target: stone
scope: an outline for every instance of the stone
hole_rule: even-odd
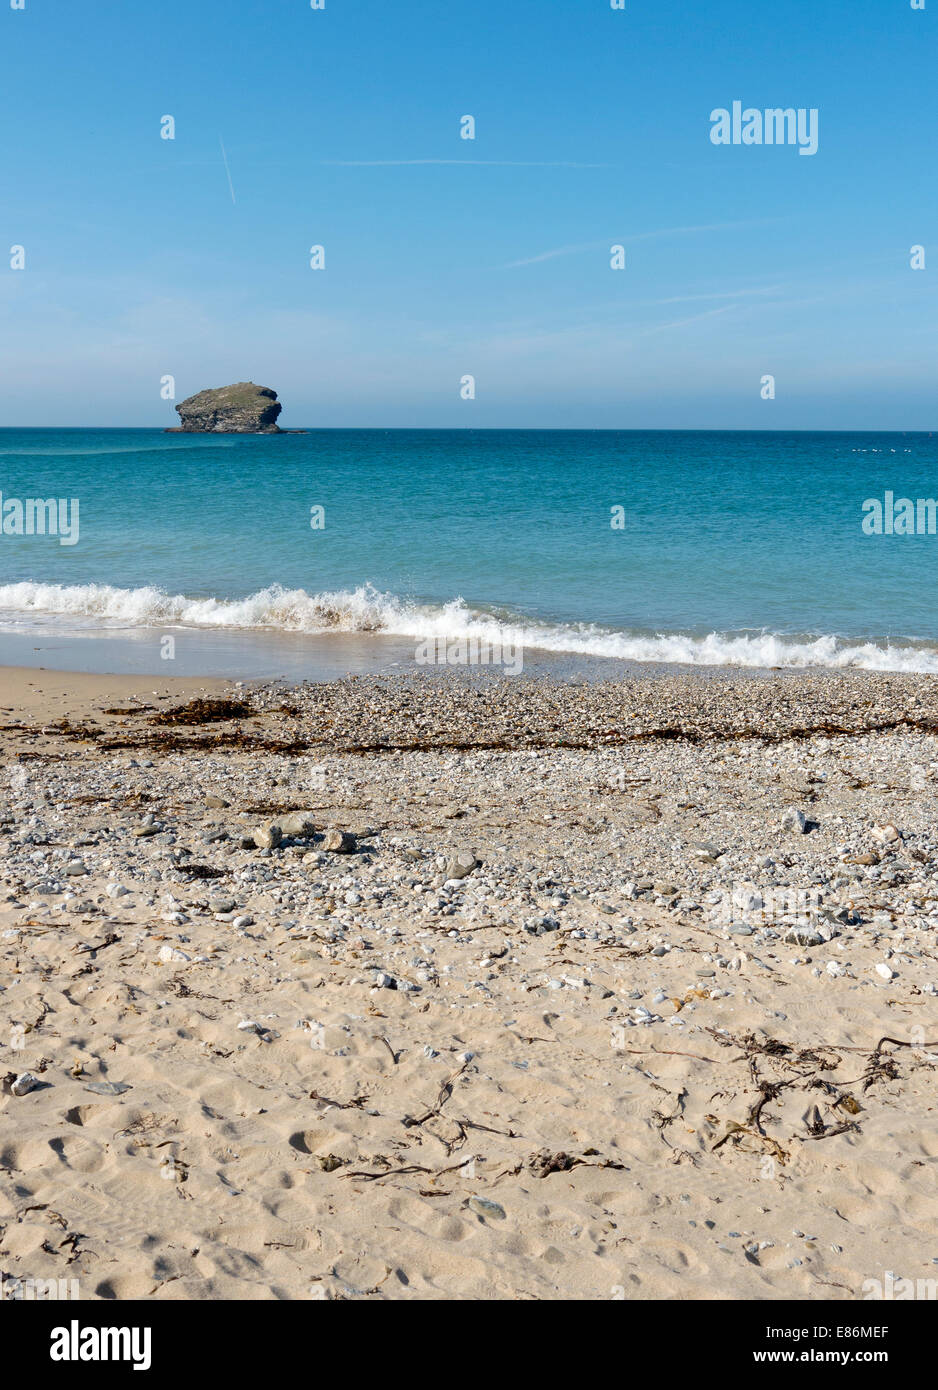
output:
[[[784,813],[782,820],[782,828],[791,830],[797,833],[806,834],[812,829],[814,824],[804,812],[795,808],[791,808]]]
[[[789,927],[784,934],[783,939],[785,943],[811,947],[823,944],[825,939],[815,927],[809,924],[796,924]]]
[[[474,1196],[468,1199],[467,1207],[479,1216],[497,1220],[506,1220],[506,1214],[503,1208],[498,1204],[486,1198],[479,1196]]]
[[[306,838],[315,832],[315,824],[311,813],[303,811],[294,811],[278,817],[275,823],[279,828],[281,835],[296,838]]]
[[[328,852],[342,854],[354,853],[357,849],[357,843],[354,835],[350,832],[334,828],[326,830],[322,844],[322,849]]]
[[[186,963],[190,961],[190,956],[178,949],[165,944],[159,951],[159,960],[163,963]]]
[[[479,862],[473,851],[463,851],[447,861],[443,869],[444,879],[460,879],[467,876],[478,866]]]
[[[240,382],[224,387],[204,390],[179,403],[175,408],[180,417],[179,432],[282,433],[276,423],[282,409],[274,390],[249,382]]]
[[[254,846],[259,849],[269,849],[278,847],[281,842],[282,834],[280,826],[276,821],[268,825],[255,829],[252,836]]]

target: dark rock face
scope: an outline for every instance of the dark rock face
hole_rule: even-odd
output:
[[[180,432],[280,433],[276,421],[283,408],[277,399],[277,393],[269,388],[258,386],[252,382],[241,382],[221,388],[205,390],[183,401],[175,407],[180,417]]]

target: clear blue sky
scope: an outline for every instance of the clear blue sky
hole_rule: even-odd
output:
[[[33,0],[20,12],[0,0],[0,425],[174,425],[158,382],[173,373],[178,396],[247,377],[280,391],[284,425],[815,428],[938,428],[938,159],[938,0],[917,12],[904,0],[631,0],[618,12],[605,0],[333,0],[317,12],[304,0]],[[742,105],[819,108],[820,149],[810,158],[789,147],[716,147],[709,141],[711,109]],[[470,372],[478,382],[475,401],[460,400],[459,379]],[[27,270],[8,269],[11,244],[26,246]],[[627,269],[609,269],[611,244],[627,247]],[[312,244],[326,246],[326,270],[308,269]],[[911,245],[926,246],[926,270],[909,269]],[[462,115],[476,117],[476,141],[458,138]],[[760,399],[762,375],[776,376],[776,400]],[[160,140],[161,116],[175,117],[176,140]]]

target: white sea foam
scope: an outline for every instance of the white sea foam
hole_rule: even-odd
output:
[[[827,635],[790,636],[764,632],[711,633],[705,634],[617,631],[590,624],[552,624],[473,610],[459,597],[443,605],[423,605],[380,592],[372,586],[314,594],[275,585],[241,599],[196,598],[169,594],[155,587],[124,589],[106,585],[60,585],[23,582],[0,586],[0,608],[11,615],[57,615],[106,629],[177,626],[298,633],[364,633],[411,638],[475,638],[485,643],[640,662],[760,668],[818,667],[938,673],[938,647],[925,643],[857,640]]]

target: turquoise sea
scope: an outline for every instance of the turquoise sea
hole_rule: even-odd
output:
[[[865,499],[938,497],[938,438],[930,434],[574,431],[329,430],[282,436],[175,435],[156,430],[0,430],[0,659],[8,663],[174,673],[325,675],[412,662],[417,641],[434,636],[524,643],[526,666],[555,663],[568,673],[606,674],[642,663],[747,668],[825,666],[938,671],[938,535],[867,535],[861,527]],[[16,533],[16,502],[50,497],[79,500],[79,540]],[[161,659],[160,640],[176,637],[176,667]]]

